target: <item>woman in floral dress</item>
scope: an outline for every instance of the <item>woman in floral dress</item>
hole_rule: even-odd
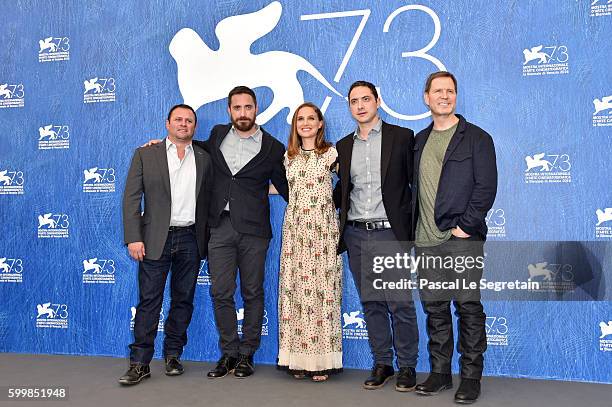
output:
[[[332,198],[332,177],[330,166],[335,162],[337,155],[335,148],[324,139],[324,118],[318,107],[311,103],[304,103],[296,111],[293,117],[285,163],[289,188],[289,200],[284,217],[279,285],[279,344],[278,367],[287,371],[297,378],[311,377],[315,381],[326,381],[329,375],[342,371],[342,336],[340,311],[342,291],[342,260],[336,253],[339,236],[337,218]]]

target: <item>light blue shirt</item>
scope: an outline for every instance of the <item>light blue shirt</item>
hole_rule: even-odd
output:
[[[351,181],[353,188],[350,193],[350,205],[348,213],[348,220],[360,221],[387,220],[387,215],[384,206],[382,198],[381,159],[382,137],[382,120],[379,120],[377,124],[370,130],[367,140],[361,139],[358,128],[353,135],[354,140],[352,153],[350,173]]]

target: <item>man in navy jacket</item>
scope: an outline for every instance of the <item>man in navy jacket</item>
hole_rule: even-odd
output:
[[[497,175],[495,151],[491,136],[455,113],[457,85],[455,77],[449,72],[437,72],[429,76],[426,84],[424,98],[431,111],[433,124],[416,135],[414,150],[414,173],[412,209],[416,251],[420,261],[419,273],[420,293],[423,307],[426,314],[431,373],[425,382],[416,386],[416,393],[423,395],[433,395],[442,390],[452,388],[451,361],[453,350],[453,334],[450,301],[454,303],[458,320],[458,350],[460,354],[461,384],[455,395],[455,402],[465,404],[475,402],[480,394],[480,383],[483,367],[483,355],[486,349],[485,317],[478,287],[482,275],[484,262],[483,246],[487,231],[485,216],[494,203],[497,187]],[[441,291],[435,283],[455,282],[458,278],[463,283],[458,287],[446,285],[447,289]],[[452,268],[434,260],[453,258]],[[475,289],[463,289],[471,283]]]

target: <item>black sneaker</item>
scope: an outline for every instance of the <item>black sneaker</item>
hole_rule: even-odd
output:
[[[251,376],[254,372],[253,356],[241,355],[240,354],[239,359],[234,371],[234,376],[238,378],[245,378]]]
[[[210,378],[219,378],[224,377],[228,374],[233,372],[235,368],[238,361],[237,358],[224,354],[218,362],[216,367],[212,370],[208,372],[207,377]]]
[[[184,373],[184,367],[180,362],[177,356],[167,356],[165,359],[165,374],[168,376],[176,376],[180,375]]]
[[[410,367],[401,368],[397,376],[395,390],[401,392],[410,392],[414,390],[416,386],[416,373],[414,368]]]
[[[119,378],[119,383],[123,385],[134,385],[140,383],[144,379],[150,377],[150,369],[149,365],[135,364],[130,364],[129,370],[125,374]]]

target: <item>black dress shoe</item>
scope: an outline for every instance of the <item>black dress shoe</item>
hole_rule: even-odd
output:
[[[178,357],[174,356],[167,356],[165,359],[165,374],[168,376],[175,376],[180,375],[184,373],[184,369],[183,365],[179,361]]]
[[[441,391],[452,388],[452,378],[451,374],[446,374],[436,373],[432,372],[424,382],[417,385],[415,392],[420,395],[430,396],[438,394]]]
[[[455,395],[454,400],[456,403],[463,404],[470,404],[475,402],[478,398],[480,394],[480,381],[476,379],[469,379],[465,378],[461,380],[461,383]]]
[[[219,378],[224,377],[235,369],[237,363],[237,359],[226,354],[224,354],[218,362],[216,367],[212,370],[208,372],[207,377],[210,378]]]
[[[394,375],[394,370],[392,366],[378,364],[372,369],[371,376],[367,378],[363,385],[364,389],[377,389],[383,387]]]
[[[240,355],[236,366],[234,372],[234,376],[238,378],[245,378],[251,376],[254,372],[253,356]]]
[[[134,385],[139,383],[144,379],[150,377],[150,369],[149,365],[135,364],[130,364],[129,370],[125,374],[119,378],[119,383],[123,385]]]
[[[416,386],[416,373],[414,368],[410,367],[404,367],[406,368],[401,368],[397,376],[395,390],[402,392],[410,392],[414,390]]]

